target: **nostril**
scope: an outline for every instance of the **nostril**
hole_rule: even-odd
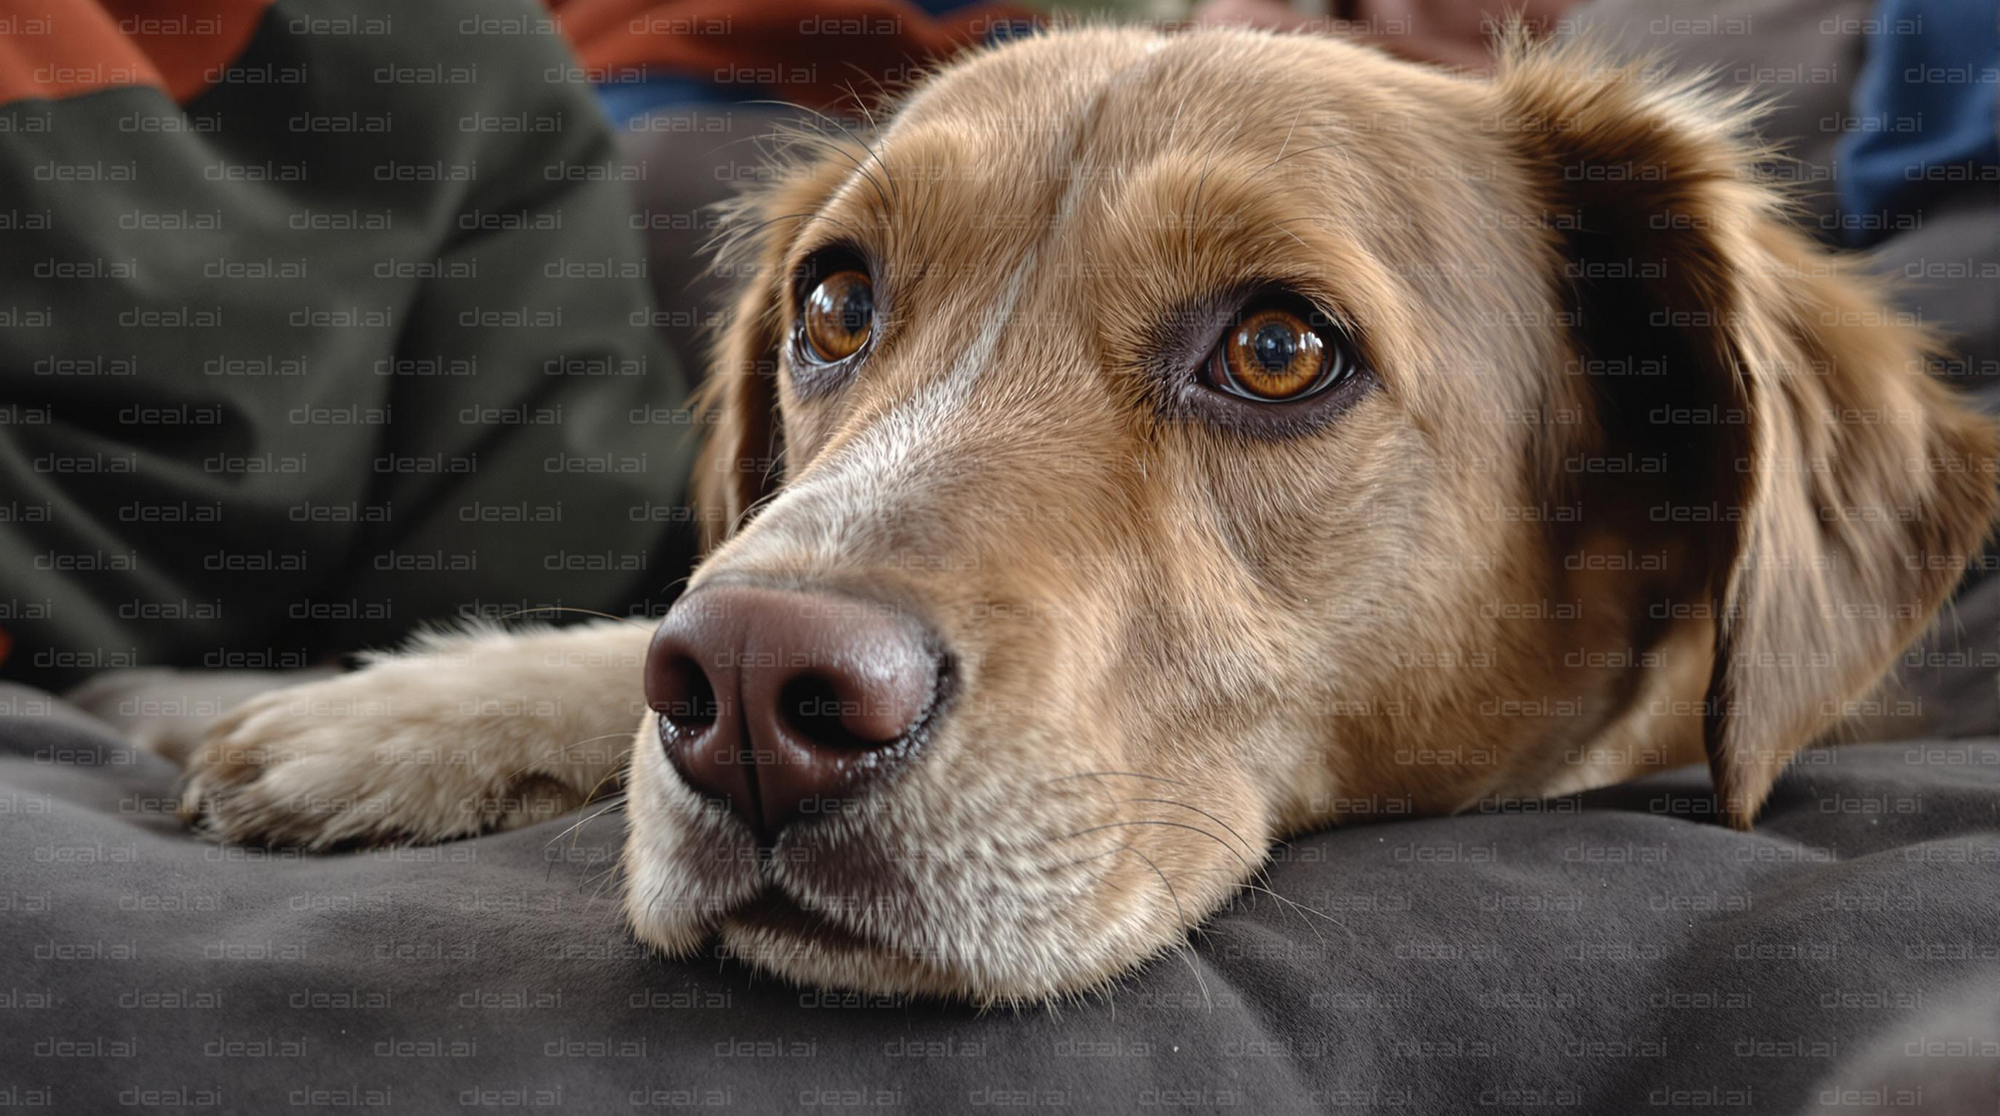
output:
[[[791,679],[781,687],[778,699],[780,716],[789,729],[818,746],[855,749],[874,747],[892,741],[898,733],[879,738],[855,730],[866,724],[866,699],[856,700],[843,697],[840,686],[832,679],[822,675],[807,673]]]
[[[712,683],[697,661],[687,655],[673,655],[657,665],[656,692],[653,707],[661,718],[683,733],[699,733],[713,727],[719,717],[720,709]]]
[[[771,712],[782,731],[805,745],[834,752],[876,748],[902,740],[918,729],[937,701],[942,665],[937,656],[913,641],[876,648],[872,660],[797,670],[779,684]]]

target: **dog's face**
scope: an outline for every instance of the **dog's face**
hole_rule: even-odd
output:
[[[1322,38],[1090,31],[1050,35],[985,53],[924,83],[879,130],[804,144],[810,157],[743,208],[745,290],[709,385],[717,423],[697,484],[724,527],[679,609],[742,584],[866,599],[922,624],[948,665],[916,753],[850,801],[760,836],[688,785],[653,720],[641,731],[632,773],[627,908],[641,938],[679,950],[719,933],[738,957],[805,983],[991,998],[1038,997],[1091,987],[1176,943],[1252,874],[1273,838],[1338,821],[1460,809],[1497,796],[1542,795],[1708,754],[1728,820],[1746,825],[1786,758],[1824,729],[1936,610],[1992,515],[1992,432],[1924,377],[1919,337],[1781,225],[1720,110],[1689,93],[1551,54],[1515,57],[1492,83],[1455,79]]]

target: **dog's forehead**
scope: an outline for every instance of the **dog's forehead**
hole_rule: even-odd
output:
[[[936,276],[945,260],[961,274],[1000,283],[1025,259],[1046,267],[1060,256],[1088,270],[1121,241],[1156,239],[1163,222],[1255,226],[1271,234],[1312,241],[1291,223],[1313,221],[1338,256],[1408,260],[1463,238],[1448,226],[1494,204],[1488,188],[1452,172],[1397,179],[1398,167],[1436,168],[1481,154],[1470,124],[1481,110],[1477,84],[1323,37],[1216,30],[1168,35],[1128,28],[1058,32],[997,48],[943,70],[915,91],[861,154],[843,154],[842,182],[825,197],[821,240],[837,228],[863,231],[892,267],[919,266]],[[1222,256],[1249,257],[1255,248],[1238,242],[1217,247]]]
[[[1102,167],[1128,166],[1173,149],[1257,152],[1302,151],[1328,139],[1350,141],[1359,133],[1393,134],[1453,104],[1464,104],[1471,84],[1433,71],[1396,62],[1368,49],[1323,36],[1278,35],[1237,30],[1211,30],[1171,35],[1136,29],[1095,29],[1054,33],[1005,45],[943,70],[906,99],[881,141],[888,151],[906,136],[949,128],[977,141],[983,165],[1015,174],[1041,167],[1060,175],[1080,160]]]
[[[890,136],[900,129],[946,123],[980,132],[988,139],[1002,139],[1015,154],[1058,141],[1082,118],[1098,117],[1107,99],[1121,90],[1137,90],[1152,98],[1147,115],[1187,115],[1204,109],[1203,99],[1174,99],[1225,78],[1238,67],[1254,72],[1253,57],[1277,58],[1287,53],[1280,40],[1263,35],[1168,35],[1136,29],[1104,29],[1046,34],[978,53],[939,71],[917,87],[901,104]]]
[[[1505,376],[1510,394],[1528,389],[1533,345],[1495,336],[1480,314],[1528,321],[1546,295],[1548,262],[1531,238],[1494,235],[1499,214],[1531,207],[1514,154],[1481,120],[1490,110],[1485,84],[1402,62],[1331,38],[1214,30],[1174,35],[1094,28],[1057,33],[992,49],[947,68],[914,91],[866,145],[824,160],[821,170],[838,177],[785,258],[790,272],[823,246],[846,241],[876,262],[899,333],[898,356],[869,377],[885,396],[924,385],[943,368],[948,382],[966,387],[984,378],[982,367],[1046,370],[1048,353],[1115,374],[1155,350],[1152,331],[1232,291],[1281,286],[1304,292],[1367,336],[1378,375],[1389,382],[1465,364],[1464,354],[1497,350],[1519,368]],[[1475,405],[1495,389],[1491,377],[1456,377],[1423,410]],[[1077,391],[1042,393],[1052,406],[1073,407]]]

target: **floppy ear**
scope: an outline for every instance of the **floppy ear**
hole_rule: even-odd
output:
[[[870,152],[855,132],[827,116],[815,113],[816,122],[783,123],[765,139],[777,143],[763,181],[722,207],[724,230],[714,243],[716,270],[737,280],[739,291],[717,340],[708,374],[695,398],[696,411],[708,431],[690,488],[702,526],[704,551],[712,549],[737,531],[759,501],[782,485],[784,470],[783,424],[778,413],[781,336],[780,298],[787,295],[789,277],[783,273],[786,245],[799,228],[810,222],[829,196]]]
[[[752,265],[716,343],[708,374],[696,395],[695,410],[707,431],[690,487],[702,530],[703,551],[712,550],[739,527],[752,507],[779,484],[782,469],[776,386],[778,357],[774,284],[764,267]]]
[[[1632,489],[1649,506],[1628,512],[1664,537],[1681,532],[1690,573],[1682,585],[1714,620],[1714,661],[1703,711],[1705,747],[1718,796],[1729,824],[1747,828],[1788,760],[1839,721],[1844,705],[1868,691],[1941,607],[1987,534],[1995,512],[1995,429],[1928,374],[1932,340],[1921,325],[1791,227],[1780,194],[1756,178],[1755,163],[1771,154],[1745,138],[1749,122],[1741,98],[1718,97],[1689,81],[1662,81],[1636,66],[1609,68],[1587,48],[1529,49],[1516,40],[1493,81],[1507,129],[1543,184],[1543,201],[1571,269],[1569,294],[1588,368],[1617,368],[1588,389],[1611,444],[1644,445],[1666,460],[1668,478]]]

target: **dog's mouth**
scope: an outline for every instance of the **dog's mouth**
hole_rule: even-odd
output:
[[[713,955],[804,987],[876,994],[969,999],[983,1003],[1028,1002],[1102,983],[1173,942],[1216,903],[1229,865],[1203,856],[1207,846],[1130,848],[1130,830],[1098,798],[1130,796],[1114,787],[1086,793],[1073,781],[1028,784],[1033,796],[982,781],[961,781],[947,792],[908,779],[859,799],[856,813],[800,821],[767,848],[733,810],[708,802],[678,777],[658,748],[638,754],[626,857],[626,912],[638,938],[673,955]],[[637,738],[650,743],[656,728],[648,723]],[[1149,865],[1164,857],[1170,879]],[[911,805],[919,789],[932,797]]]
[[[722,919],[715,936],[722,955],[778,975],[804,986],[888,995],[933,994],[985,996],[996,990],[909,945],[899,946],[800,903],[774,884]]]
[[[790,940],[815,943],[825,948],[839,950],[889,952],[885,944],[803,906],[775,885],[771,885],[725,917],[725,923]]]

